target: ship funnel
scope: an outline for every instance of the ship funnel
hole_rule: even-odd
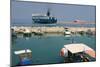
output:
[[[50,16],[50,9],[48,9],[47,14],[47,16]]]

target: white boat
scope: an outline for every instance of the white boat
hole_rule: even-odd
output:
[[[66,56],[67,55],[68,57],[68,51],[72,53],[73,54],[81,52],[85,52],[86,53],[88,51],[92,51],[94,53],[96,52],[91,48],[85,44],[81,43],[77,43],[73,44],[70,44],[64,45],[64,47],[60,50],[64,52],[64,55],[62,56]],[[95,57],[95,53],[94,55],[90,55],[91,57]]]
[[[71,32],[69,31],[65,31],[64,34],[67,35],[71,35]]]
[[[81,43],[75,43],[73,44],[69,44],[63,45],[65,46],[61,49],[60,54],[60,56],[67,58],[71,58],[72,59],[73,58],[74,60],[74,56],[77,56],[83,60],[87,61],[88,60],[89,61],[88,57],[86,57],[87,54],[88,55],[93,58],[96,58],[95,51],[96,50],[94,50],[85,44]],[[86,54],[86,55],[85,55],[85,54]]]

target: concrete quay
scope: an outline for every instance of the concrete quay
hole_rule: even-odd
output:
[[[56,26],[58,27],[25,27],[23,26],[19,27],[15,26],[10,28],[14,31],[12,32],[19,33],[41,33],[39,34],[48,33],[63,33],[67,30],[71,32],[75,32],[76,33],[81,31],[86,32],[90,31],[94,33],[95,33],[96,29],[95,31],[95,26],[94,28],[82,27],[66,27],[68,28],[60,27]]]
[[[63,33],[65,29],[62,27],[19,27],[13,26],[15,27],[11,27],[12,30],[17,33],[35,33],[33,32],[37,33],[41,33],[39,32],[44,33]]]

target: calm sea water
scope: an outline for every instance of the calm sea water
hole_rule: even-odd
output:
[[[14,23],[10,25],[13,26],[50,26],[50,27],[55,26],[59,26],[63,27],[61,26],[66,27],[95,27],[95,24],[70,24],[66,23],[68,24],[65,23],[61,24],[63,23],[50,24],[39,24],[28,22],[30,23],[23,23],[25,22],[21,23],[20,22],[18,23]]]
[[[17,38],[13,39],[12,40],[12,47],[11,49],[12,53],[11,51],[12,55],[12,65],[14,65],[18,64],[19,60],[18,56],[14,54],[14,51],[26,49],[27,47],[27,49],[31,49],[32,51],[32,59],[33,65],[36,64],[44,64],[59,63],[63,63],[64,59],[59,55],[61,54],[59,54],[62,47],[66,44],[70,44],[72,40],[73,37],[75,43],[82,43],[86,44],[95,50],[96,50],[96,46],[95,48],[96,45],[95,36],[91,36],[89,37],[85,35],[86,36],[74,36],[68,37],[61,35],[57,36],[53,35],[55,36],[39,36],[25,37],[21,37],[21,36]]]

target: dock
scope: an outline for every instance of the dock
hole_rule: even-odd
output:
[[[45,33],[63,33],[64,32],[64,28],[62,27],[24,27],[26,26],[22,27],[24,26],[18,27],[15,26],[10,28],[14,30],[14,32],[19,33],[27,33],[28,30],[28,33],[35,33],[33,32],[38,33],[42,33],[40,32]]]

